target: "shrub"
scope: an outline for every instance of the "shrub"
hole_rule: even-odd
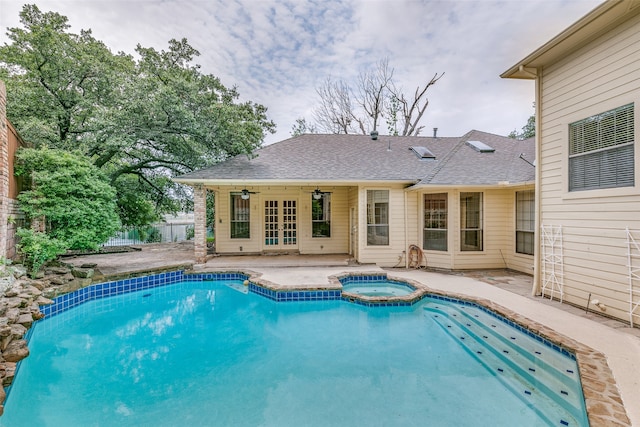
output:
[[[17,246],[24,258],[24,264],[29,270],[30,275],[33,279],[42,266],[47,262],[54,259],[59,255],[65,252],[66,246],[64,242],[51,237],[44,233],[34,231],[30,229],[19,228],[16,233],[20,239]]]
[[[101,171],[92,164],[88,158],[66,151],[43,148],[38,150],[29,148],[19,150],[17,154],[16,175],[30,177],[31,188],[20,193],[18,197],[22,210],[29,219],[45,217],[47,226],[47,233],[54,239],[66,242],[68,249],[97,249],[100,244],[108,240],[121,227],[117,211],[115,191]]]

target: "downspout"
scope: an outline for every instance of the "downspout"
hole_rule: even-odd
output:
[[[535,81],[536,104],[535,109],[536,120],[535,121],[535,147],[536,151],[535,184],[534,192],[535,202],[535,216],[534,239],[534,270],[531,294],[535,296],[539,294],[541,287],[540,283],[541,277],[541,246],[540,242],[541,212],[541,199],[540,195],[541,183],[541,165],[542,159],[541,136],[542,93],[542,69],[538,69]]]

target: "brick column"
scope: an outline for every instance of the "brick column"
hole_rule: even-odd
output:
[[[200,264],[206,263],[207,250],[206,241],[207,230],[206,229],[206,197],[207,189],[201,186],[194,186],[194,254],[196,262]]]
[[[0,257],[6,258],[7,254],[8,222],[9,182],[9,157],[8,153],[9,149],[9,141],[8,128],[6,114],[6,89],[4,81],[0,81]]]

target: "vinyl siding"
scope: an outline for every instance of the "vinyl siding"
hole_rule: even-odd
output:
[[[563,234],[564,280],[564,297],[567,302],[585,306],[589,297],[598,299],[608,307],[606,314],[628,319],[629,285],[625,228],[640,229],[640,193],[638,185],[640,176],[640,119],[640,16],[636,16],[560,61],[542,70],[541,85],[541,100],[540,140],[541,154],[537,164],[540,169],[539,191],[541,224],[549,226],[562,226]],[[635,186],[615,189],[568,192],[568,127],[570,123],[631,103],[635,103]]]
[[[435,268],[463,270],[478,269],[508,268],[532,275],[534,256],[515,253],[515,191],[532,190],[534,185],[524,187],[503,189],[487,189],[469,188],[452,191],[445,189],[438,191],[434,188],[430,193],[448,193],[448,251],[436,251],[432,250],[424,251],[428,267]],[[479,192],[483,194],[483,251],[460,251],[460,211],[459,202],[460,192]],[[423,247],[422,235],[423,227],[423,195],[427,193],[420,193],[418,207],[420,211],[418,223],[419,227],[417,231],[420,241],[419,247]]]
[[[284,187],[253,187],[249,190],[256,193],[250,195],[250,239],[230,239],[230,193],[239,191],[243,188],[215,188],[216,194],[215,210],[216,214],[216,252],[221,253],[260,253],[264,251],[297,251],[302,254],[340,254],[347,253],[349,240],[348,193],[348,187],[327,188],[322,190],[331,192],[331,238],[311,238],[311,193],[315,188],[297,187],[290,188]],[[297,204],[297,244],[283,247],[272,247],[264,245],[264,208],[266,200],[295,200]]]
[[[404,251],[406,251],[405,230],[404,200],[405,192],[402,186],[399,185],[394,187],[360,187],[359,192],[359,241],[360,253],[358,261],[362,263],[372,263],[382,267],[391,267],[399,265],[404,266]],[[381,246],[367,245],[367,229],[366,206],[367,190],[389,190],[389,245]]]

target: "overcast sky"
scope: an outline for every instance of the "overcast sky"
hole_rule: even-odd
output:
[[[520,130],[533,113],[534,81],[502,80],[500,74],[598,5],[602,0],[509,0],[500,2],[488,0],[418,1],[385,0],[293,1],[258,0],[61,0],[35,2],[42,11],[54,11],[68,17],[72,32],[89,29],[114,52],[134,53],[136,45],[166,50],[170,38],[185,39],[202,54],[196,60],[204,73],[218,76],[227,87],[237,86],[242,99],[266,105],[269,117],[277,123],[277,133],[266,137],[267,144],[288,138],[296,118],[305,116],[309,122],[317,102],[316,88],[329,76],[355,84],[355,77],[386,57],[394,70],[395,80],[408,95],[438,72],[446,75],[428,91],[430,104],[422,122],[427,136],[438,126],[438,136],[460,136],[472,129],[504,135],[515,129]],[[0,0],[0,43],[6,44],[6,28],[19,26],[18,14],[25,2],[18,0]]]

